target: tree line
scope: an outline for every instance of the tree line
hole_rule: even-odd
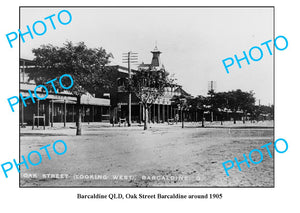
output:
[[[222,125],[224,121],[232,118],[235,125],[238,117],[242,117],[243,124],[248,120],[252,122],[265,119],[263,118],[268,115],[272,120],[274,117],[274,106],[255,105],[256,100],[253,91],[247,92],[238,89],[226,92],[215,92],[214,90],[210,90],[207,96],[202,96],[200,95],[196,97],[188,96],[174,96],[172,99],[172,104],[180,109],[182,123],[185,119],[184,116],[189,115],[191,121],[199,121],[199,117],[198,112],[201,116],[202,125],[204,128],[205,117],[205,113],[209,113],[211,117],[210,120],[211,122],[215,117]],[[181,126],[184,127],[184,122]]]

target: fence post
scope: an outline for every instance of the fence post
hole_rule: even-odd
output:
[[[44,124],[44,131],[45,129],[45,114],[43,114]]]
[[[35,114],[33,114],[33,118],[32,131],[34,128],[35,118]]]

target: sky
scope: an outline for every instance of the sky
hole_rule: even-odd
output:
[[[53,29],[49,21],[44,21],[47,26],[47,32],[41,36],[34,35],[32,40],[29,35],[25,36],[25,43],[21,43],[20,53],[21,58],[33,59],[32,49],[44,44],[51,44],[59,47],[66,41],[71,41],[75,43],[83,41],[89,48],[103,47],[115,57],[110,64],[127,65],[122,63],[122,54],[131,51],[138,53],[139,62],[150,63],[152,56],[151,52],[156,44],[161,53],[161,60],[167,71],[175,76],[178,84],[182,85],[184,90],[195,96],[207,94],[209,81],[214,81],[218,92],[240,89],[244,91],[254,91],[256,99],[262,104],[268,105],[273,103],[273,57],[261,43],[273,39],[273,8],[267,7],[255,8],[251,7],[247,8],[207,8],[203,8],[21,8],[20,19],[21,32],[25,32],[27,24],[31,29],[34,22],[54,14],[53,20],[57,30]],[[239,68],[235,60],[233,67],[229,67],[228,75],[221,60],[237,55],[238,59],[243,57],[243,50],[248,55],[250,65],[244,60],[240,62],[243,68]],[[67,25],[61,25],[57,19],[57,14],[64,9],[68,10],[72,16],[72,21]],[[262,48],[263,56],[260,61],[252,61],[249,57],[249,51],[254,45]],[[258,52],[254,50],[252,56],[259,58]],[[43,29],[37,24],[36,30],[40,33]],[[61,17],[64,22],[68,19],[65,13]],[[273,53],[273,46],[271,41],[270,46]]]

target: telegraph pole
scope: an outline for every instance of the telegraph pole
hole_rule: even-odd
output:
[[[210,110],[211,112],[211,122],[213,122],[213,105],[212,101],[213,97],[213,92],[215,91],[216,83],[215,81],[209,81],[208,84],[208,92],[210,92],[211,106]]]
[[[213,105],[211,104],[211,122],[213,122],[213,110],[212,110]],[[212,92],[213,92],[213,81],[211,81],[211,101],[212,101]],[[211,102],[212,103],[212,102]]]
[[[130,83],[131,75],[131,63],[138,62],[137,59],[137,53],[134,53],[130,51],[127,53],[123,54],[123,63],[126,63],[127,61],[128,69],[128,80]],[[129,91],[128,98],[128,126],[131,126],[131,107],[132,103],[131,98],[131,91]]]
[[[131,91],[129,91],[128,102],[128,110],[129,114],[128,119],[128,125],[130,128],[131,124]],[[128,52],[128,78],[129,82],[131,78],[131,73],[130,62],[130,58],[131,52]]]

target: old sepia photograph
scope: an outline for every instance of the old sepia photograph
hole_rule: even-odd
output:
[[[9,100],[12,111],[19,108],[20,142],[20,158],[17,164],[20,170],[19,187],[167,187],[274,187],[274,156],[274,146],[264,146],[274,140],[274,26],[274,7],[20,7],[20,40],[19,77],[20,87],[19,102],[13,99]],[[11,34],[11,45],[16,45]]]

